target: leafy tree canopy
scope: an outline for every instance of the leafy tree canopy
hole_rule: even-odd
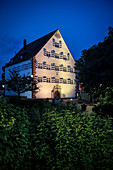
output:
[[[38,92],[39,91],[39,87],[37,86],[37,82],[30,76],[27,75],[26,77],[25,73],[22,77],[20,74],[20,73],[14,70],[12,72],[10,69],[10,79],[6,80],[5,85],[6,83],[6,88],[8,91],[12,91],[17,93],[19,97],[21,95],[19,94],[29,91],[38,90],[34,92]]]
[[[99,42],[97,45],[93,45],[90,49],[86,50],[86,49],[82,51],[82,55],[77,62],[77,66],[78,72],[79,82],[83,83],[83,86],[86,91],[89,92],[96,90],[98,90],[100,87],[105,89],[107,87],[113,86],[113,81],[112,77],[113,73],[113,28],[109,26],[108,31],[109,29],[108,35],[104,40],[103,42]]]

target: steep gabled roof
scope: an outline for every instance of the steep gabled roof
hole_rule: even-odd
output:
[[[36,40],[25,46],[11,59],[9,63],[5,63],[7,64],[3,67],[4,70],[4,68],[14,64],[16,64],[23,61],[27,60],[35,56],[42,48],[54,34],[57,30],[54,31],[42,37],[37,40]]]

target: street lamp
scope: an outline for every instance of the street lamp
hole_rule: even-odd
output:
[[[2,85],[3,88],[5,88],[5,85]]]
[[[33,75],[31,75],[31,78],[33,78]]]

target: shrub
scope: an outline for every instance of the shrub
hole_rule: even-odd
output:
[[[8,102],[4,99],[0,99],[0,114],[1,112],[0,119],[0,141],[1,139],[0,148],[0,168],[1,170],[14,169],[28,169],[28,167],[30,167],[29,161],[31,156],[31,153],[30,148],[31,148],[29,132],[29,123],[28,119],[27,112],[24,108],[16,107],[14,107],[14,105],[7,103]]]
[[[47,112],[43,115],[43,119],[37,129],[37,135],[35,139],[36,141],[35,145],[34,150],[36,157],[36,168],[39,169],[76,169],[91,170],[100,169],[108,169],[113,168],[113,157],[111,156],[113,151],[113,131],[110,126],[110,121],[111,121],[109,117],[101,118],[95,114],[85,116],[80,114],[81,113],[75,114],[71,113],[68,110],[59,114],[55,108],[52,112]]]

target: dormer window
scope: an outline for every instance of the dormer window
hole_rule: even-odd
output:
[[[55,39],[53,37],[53,46],[55,46]]]

